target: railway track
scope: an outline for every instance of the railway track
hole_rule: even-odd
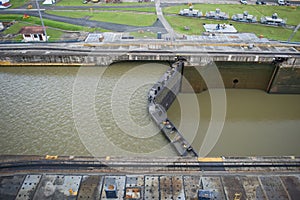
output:
[[[125,171],[135,173],[144,173],[148,171],[167,172],[185,172],[214,171],[243,171],[243,169],[247,169],[247,171],[271,171],[277,168],[282,171],[283,168],[287,170],[291,169],[300,171],[300,158],[281,157],[273,158],[223,158],[190,158],[192,157],[184,158],[180,157],[172,158],[131,158],[115,157],[111,158],[109,157],[103,158],[81,157],[69,158],[71,157],[58,157],[55,159],[49,159],[39,156],[9,156],[5,158],[5,156],[0,156],[1,163],[0,166],[0,174],[5,173],[21,171],[23,172],[42,171],[68,171],[75,172],[79,171],[102,172],[108,172]]]

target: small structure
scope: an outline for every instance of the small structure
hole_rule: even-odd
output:
[[[25,26],[20,30],[19,34],[22,34],[23,36],[24,42],[36,42],[47,41],[49,37],[46,38],[44,31],[42,26]]]
[[[204,24],[203,26],[206,32],[213,33],[237,33],[237,31],[234,27],[234,26],[230,24],[225,24],[225,23],[223,24]]]
[[[229,15],[224,12],[220,12],[222,11],[218,8],[217,7],[216,11],[210,11],[206,13],[206,18],[213,19],[219,19],[224,20],[229,19]]]
[[[198,193],[198,199],[201,200],[209,200],[214,199],[214,197],[213,192],[212,192],[208,190],[199,190]]]
[[[128,187],[126,188],[125,199],[128,200],[137,200],[142,199],[141,191],[141,187]]]
[[[242,22],[246,22],[253,23],[257,22],[257,20],[255,16],[251,15],[246,11],[244,11],[243,14],[236,14],[232,16],[232,20]]]
[[[4,30],[4,26],[2,22],[0,22],[0,31]]]
[[[106,182],[104,190],[105,189],[106,198],[117,198],[117,185],[115,179],[116,178],[108,178],[107,177]]]
[[[0,9],[3,8],[3,9],[8,8],[11,6],[10,0],[0,0]]]
[[[202,15],[202,11],[197,10],[193,9],[193,6],[190,6],[189,9],[186,9],[180,10],[179,15],[183,16],[196,17],[202,17],[203,13]]]
[[[55,4],[56,0],[45,0],[43,3],[43,5],[50,5]]]
[[[264,24],[273,25],[282,26],[286,25],[286,21],[278,17],[277,13],[274,13],[270,18],[269,16],[263,17],[261,19],[261,23]]]

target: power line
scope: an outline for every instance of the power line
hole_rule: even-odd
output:
[[[47,42],[48,40],[46,29],[44,25],[44,24],[41,13],[39,5],[38,0],[36,0],[36,5],[39,15],[41,21],[42,27],[45,37],[46,40],[44,41]]]

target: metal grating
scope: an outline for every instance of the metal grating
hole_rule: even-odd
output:
[[[38,184],[41,178],[41,175],[27,175],[16,197],[16,200],[29,200],[33,199],[34,194]]]
[[[225,200],[225,196],[222,184],[220,178],[221,177],[201,177],[201,183],[203,187],[204,190],[208,190],[213,192],[215,199]]]
[[[144,184],[144,176],[140,175],[127,175],[126,178],[126,187],[142,187]]]
[[[288,196],[284,189],[284,188],[281,181],[279,177],[275,176],[264,176],[259,178],[261,182],[263,188],[268,198],[269,199],[284,200],[288,199]]]
[[[246,194],[246,199],[252,199],[261,200],[265,200],[266,198],[266,197],[262,189],[258,179],[257,177],[253,177],[245,176],[240,178]]]
[[[7,200],[14,200],[16,197],[19,190],[22,185],[23,181],[25,177],[24,175],[18,175],[14,176],[8,176],[0,177],[0,199]]]
[[[77,197],[79,187],[82,176],[74,176],[54,175],[43,175],[43,176],[35,194],[33,199],[36,200],[51,198],[54,199],[69,199],[69,200],[73,199],[75,200]]]
[[[159,192],[159,177],[157,176],[145,176],[145,183],[144,188],[145,186],[145,192],[144,199],[148,199],[148,200],[152,199],[155,200],[160,199]]]
[[[90,176],[84,176],[83,175],[82,180],[78,194],[78,196],[77,200],[96,199],[100,199],[100,193],[102,186],[103,178],[102,176],[92,175]]]
[[[284,185],[287,190],[288,193],[291,198],[292,199],[296,199],[300,197],[300,181],[299,177],[295,176],[284,176],[282,177],[281,178],[281,179]]]
[[[225,192],[227,196],[227,199],[234,199],[236,194],[239,194],[241,198],[241,200],[246,199],[246,195],[244,190],[243,185],[242,185],[240,180],[239,177],[233,176],[223,176],[222,179]]]
[[[198,199],[198,191],[200,188],[200,176],[184,176],[184,181],[185,197],[187,199]]]
[[[172,178],[173,194],[172,193],[173,198],[171,199],[177,200],[181,200],[185,199],[184,191],[183,180],[182,176],[173,176]]]
[[[170,176],[161,176],[160,179],[160,195],[162,200],[167,199],[172,199],[173,197],[173,192],[172,181],[172,177]]]

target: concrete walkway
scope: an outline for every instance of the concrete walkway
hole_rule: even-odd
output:
[[[160,4],[160,0],[156,0],[155,3],[156,10],[157,16],[159,20],[163,25],[168,34],[170,39],[173,41],[175,40],[175,33],[173,29],[164,17],[163,14]]]

